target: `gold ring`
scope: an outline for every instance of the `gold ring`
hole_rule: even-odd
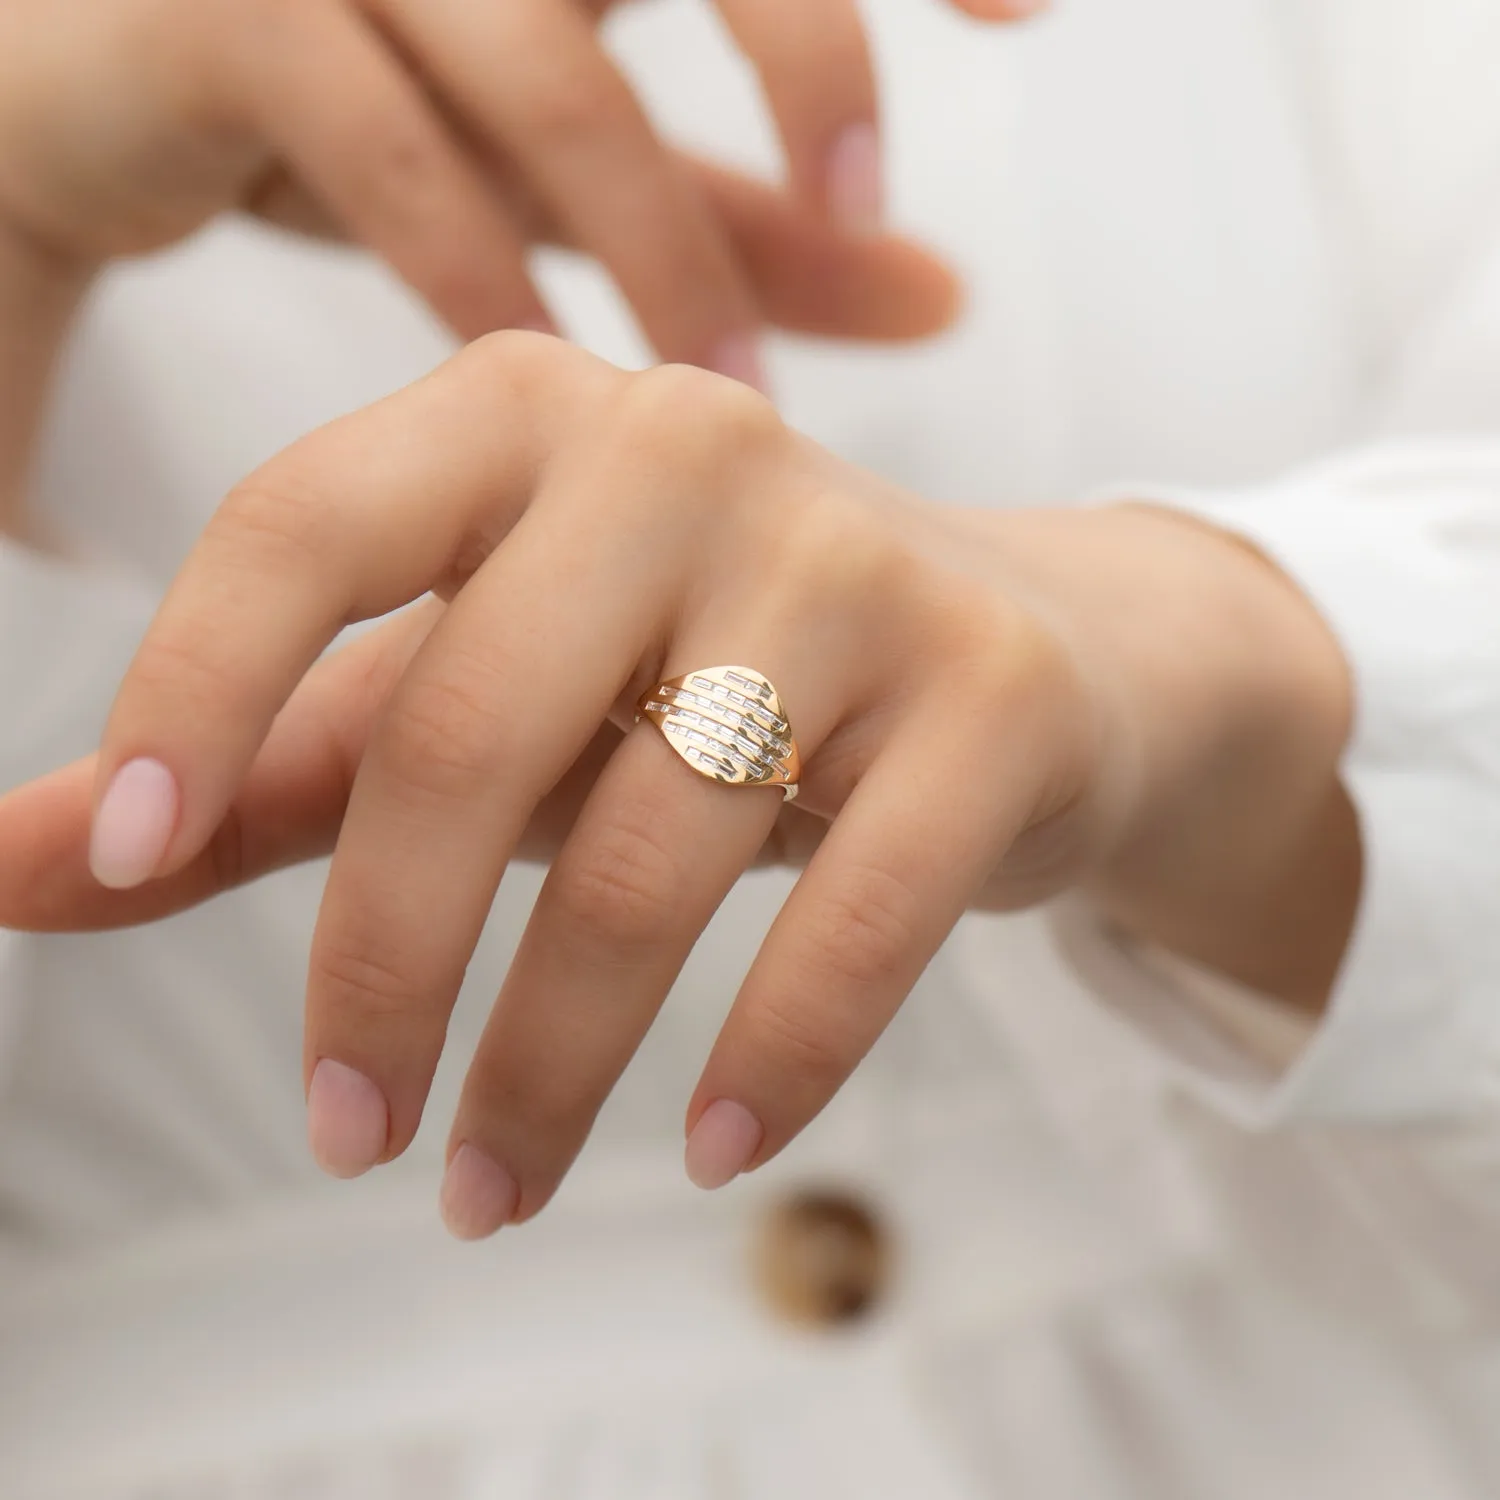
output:
[[[637,703],[636,722],[644,719],[657,727],[673,750],[696,772],[728,786],[780,786],[786,802],[796,798],[802,760],[784,708],[775,687],[759,672],[740,666],[719,666],[695,671],[664,681],[641,695]]]

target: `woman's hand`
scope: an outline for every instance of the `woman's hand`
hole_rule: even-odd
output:
[[[952,315],[955,288],[944,270],[910,246],[867,238],[880,213],[875,84],[854,0],[718,0],[718,9],[760,74],[786,143],[791,191],[780,193],[678,157],[664,146],[596,36],[600,0],[11,0],[0,9],[0,222],[69,260],[92,264],[169,244],[231,206],[300,225],[345,233],[380,253],[466,338],[503,327],[551,325],[525,265],[529,244],[545,238],[577,246],[609,268],[662,357],[701,364],[759,384],[758,331],[768,321],[841,336],[910,337],[935,331]]]
[[[865,1054],[964,909],[1021,907],[1076,882],[1210,961],[1281,963],[1292,985],[1327,986],[1348,928],[1349,888],[1313,923],[1328,872],[1348,865],[1336,766],[1349,708],[1343,661],[1309,605],[1264,561],[1214,532],[1149,510],[988,516],[935,506],[837,461],[782,425],[766,402],[742,386],[682,366],[629,375],[547,337],[515,332],[480,341],[424,382],[308,437],[247,481],[223,505],[167,598],[119,693],[97,762],[58,773],[0,803],[0,920],[30,927],[141,920],[337,843],[316,934],[307,999],[306,1065],[313,1149],[328,1170],[349,1176],[401,1153],[415,1134],[464,970],[509,860],[528,849],[556,852],[542,893],[471,1067],[453,1132],[445,1210],[458,1232],[477,1235],[537,1212],[556,1188],[711,914],[746,867],[768,856],[807,864],[745,982],[689,1106],[689,1170],[712,1186],[772,1157],[815,1116]],[[798,802],[696,776],[648,724],[632,728],[637,695],[666,677],[728,661],[762,671],[779,689],[805,762]],[[343,653],[318,659],[341,625],[411,605]]]

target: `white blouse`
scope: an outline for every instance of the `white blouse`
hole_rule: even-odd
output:
[[[921,0],[870,4],[886,80],[898,217],[953,253],[974,279],[965,326],[930,348],[874,353],[783,341],[772,368],[788,416],[833,448],[929,493],[970,504],[1066,503],[1111,487],[1189,507],[1255,539],[1310,591],[1345,645],[1357,679],[1358,725],[1346,768],[1367,849],[1363,907],[1331,1011],[1316,1030],[1164,954],[1133,948],[1075,904],[1041,916],[966,919],[850,1088],[783,1159],[719,1196],[696,1195],[681,1176],[681,1108],[730,996],[786,886],[780,875],[747,878],[713,926],[556,1204],[536,1223],[476,1249],[444,1240],[433,1201],[455,1083],[537,887],[534,871],[510,877],[469,978],[426,1129],[405,1159],[354,1185],[321,1181],[304,1150],[298,1010],[321,867],[289,872],[153,928],[78,938],[0,934],[0,1464],[7,1500],[388,1496],[395,1500],[826,1497],[1481,1500],[1500,1491],[1500,183],[1500,7],[1484,0],[1059,0],[1056,15],[1023,32],[986,32]],[[87,750],[153,602],[212,505],[239,475],[322,418],[374,398],[441,359],[446,339],[377,267],[229,224],[167,258],[114,272],[89,312],[67,371],[44,465],[44,503],[81,548],[71,564],[0,549],[0,785]],[[898,1245],[898,1278],[875,1317],[841,1334],[798,1333],[769,1313],[745,1262],[758,1222],[790,1190],[827,1181],[858,1191]],[[673,130],[752,165],[771,161],[753,91],[695,0],[625,12],[618,45]],[[615,358],[641,357],[630,323],[595,272],[559,258],[544,275],[580,336]]]

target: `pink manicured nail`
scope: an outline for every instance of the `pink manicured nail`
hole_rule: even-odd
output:
[[[729,337],[721,341],[711,353],[706,363],[707,368],[753,388],[763,394],[769,394],[769,384],[761,357],[758,339],[753,334],[742,334]]]
[[[152,759],[135,759],[117,771],[94,816],[89,855],[90,870],[100,884],[113,889],[131,889],[153,876],[166,850],[178,817],[179,793],[175,779],[166,766]]]
[[[468,1241],[486,1238],[507,1224],[516,1212],[520,1192],[513,1177],[482,1150],[466,1142],[457,1148],[445,1171],[440,1194],[440,1211],[446,1227],[455,1238]]]
[[[317,1063],[308,1092],[308,1134],[312,1155],[322,1170],[334,1177],[351,1178],[363,1174],[379,1162],[386,1151],[389,1127],[389,1107],[379,1088],[361,1072],[326,1057]]]
[[[685,1163],[688,1177],[699,1188],[711,1190],[723,1187],[740,1175],[752,1159],[763,1138],[763,1126],[744,1106],[728,1100],[718,1100],[705,1111],[692,1131],[686,1144]]]
[[[833,220],[846,230],[857,235],[873,235],[880,232],[883,218],[882,162],[878,132],[873,124],[856,124],[845,129],[830,150],[827,169],[827,191],[829,210]]]

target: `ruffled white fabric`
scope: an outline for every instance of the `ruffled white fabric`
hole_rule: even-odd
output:
[[[1205,1096],[1246,1125],[1264,1125],[1299,1117],[1383,1120],[1472,1118],[1500,1107],[1500,923],[1494,919],[1500,866],[1500,443],[1456,442],[1394,446],[1329,463],[1261,488],[1212,493],[1125,486],[1117,493],[1183,508],[1252,540],[1315,599],[1345,650],[1355,680],[1356,718],[1344,774],[1358,812],[1364,849],[1363,891],[1355,931],[1325,1019],[1293,1059],[1280,1066],[1229,1038],[1204,1010],[1205,976],[1169,972],[1074,914],[1065,920],[1065,947],[1106,1003],[1135,1021],[1176,1059]]]

